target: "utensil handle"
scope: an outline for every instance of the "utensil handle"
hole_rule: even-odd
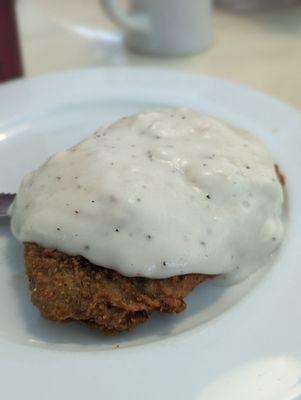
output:
[[[100,0],[103,7],[105,11],[111,19],[114,22],[122,29],[126,31],[130,30],[131,31],[146,32],[149,26],[149,22],[146,15],[132,16],[124,14],[119,8],[116,0]]]

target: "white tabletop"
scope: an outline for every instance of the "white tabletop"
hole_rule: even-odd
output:
[[[121,36],[99,7],[99,0],[18,0],[17,8],[25,72],[29,76],[65,69],[107,65],[138,65],[171,68],[194,73],[206,74],[248,85],[281,99],[300,109],[301,109],[301,5],[285,9],[262,12],[240,14],[218,10],[214,11],[213,19],[215,36],[211,47],[205,52],[191,57],[175,58],[160,58],[137,55],[129,52],[124,48]]]

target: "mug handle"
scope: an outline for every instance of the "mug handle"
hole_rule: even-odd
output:
[[[111,19],[114,22],[122,29],[126,31],[128,30],[135,31],[143,33],[148,31],[149,27],[149,23],[148,19],[146,15],[136,16],[132,16],[123,14],[120,10],[117,4],[117,0],[100,0],[105,11]]]

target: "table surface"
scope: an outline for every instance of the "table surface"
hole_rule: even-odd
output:
[[[127,51],[123,46],[122,36],[101,10],[98,0],[18,0],[17,5],[17,12],[25,72],[28,77],[54,71],[76,68],[95,67],[106,65],[129,65],[161,67],[214,76],[241,84],[245,84],[283,100],[301,110],[301,5],[284,9],[244,14],[221,10],[214,10],[213,16],[214,32],[214,40],[209,50],[197,55],[179,58],[161,58],[138,55]]]

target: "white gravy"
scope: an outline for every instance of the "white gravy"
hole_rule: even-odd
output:
[[[156,111],[143,112],[120,120],[113,124],[100,129],[77,145],[54,155],[37,170],[25,176],[11,211],[11,228],[16,238],[23,242],[35,242],[42,246],[55,248],[68,254],[84,256],[94,264],[111,268],[126,276],[141,276],[151,278],[162,278],[189,273],[226,274],[232,281],[244,278],[264,264],[277,247],[283,236],[282,208],[283,204],[283,191],[275,172],[273,161],[264,146],[254,137],[239,131],[211,117],[185,109],[164,109]]]

